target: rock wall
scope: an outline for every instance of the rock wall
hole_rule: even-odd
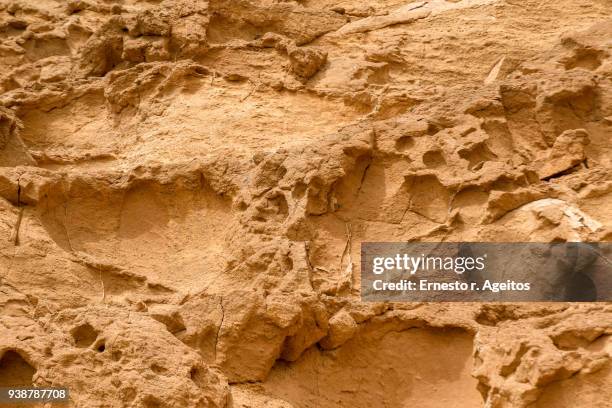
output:
[[[393,304],[359,302],[359,244],[363,241],[608,241],[612,240],[612,4],[606,0],[577,1],[439,0],[403,3],[395,0],[209,0],[0,0],[0,385],[69,386],[72,407],[278,407],[482,407],[493,408],[608,407],[611,401],[612,307],[609,303],[538,304],[418,303]]]

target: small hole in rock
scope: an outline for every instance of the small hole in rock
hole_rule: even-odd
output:
[[[427,167],[431,168],[435,168],[440,167],[446,165],[446,160],[441,152],[437,150],[432,150],[434,151],[429,151],[424,154],[422,158],[423,162]]]
[[[98,332],[88,323],[86,323],[75,328],[71,330],[71,334],[73,338],[75,345],[80,348],[84,348],[88,347],[94,343],[98,336]]]
[[[397,150],[401,152],[403,152],[411,148],[415,145],[414,139],[409,136],[405,136],[398,139],[395,144]]]
[[[146,396],[143,400],[143,406],[146,408],[160,408],[163,406],[160,400],[157,398],[153,396],[149,395],[150,396]]]
[[[206,382],[206,377],[201,368],[197,367],[192,367],[189,373],[191,379],[196,385],[200,386],[204,386]]]
[[[0,387],[23,386],[32,386],[32,378],[36,371],[17,351],[9,350],[4,353],[0,358]]]

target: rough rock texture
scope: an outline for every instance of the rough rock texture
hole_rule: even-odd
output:
[[[457,0],[451,1],[255,0],[0,0],[0,385],[69,386],[73,407],[486,407],[490,408],[609,407],[612,400],[612,305],[604,303],[548,304],[380,304],[359,302],[359,244],[363,241],[609,241],[612,237],[612,4],[608,1]]]

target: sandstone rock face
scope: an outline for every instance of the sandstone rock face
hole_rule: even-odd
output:
[[[359,243],[366,241],[608,241],[612,240],[612,3],[605,1],[459,0],[411,1],[97,0],[0,0],[0,385],[69,386],[72,407],[483,407],[492,408],[607,407],[612,399],[612,305],[604,304],[362,303],[359,298]]]

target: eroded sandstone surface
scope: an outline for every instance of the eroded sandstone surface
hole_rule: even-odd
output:
[[[276,407],[485,407],[492,408],[611,407],[612,304],[606,303],[529,304],[427,303],[381,304],[359,301],[359,244],[364,241],[610,241],[612,237],[612,4],[607,0],[434,0],[430,1],[282,0],[0,0],[0,385],[69,386],[73,407]]]

